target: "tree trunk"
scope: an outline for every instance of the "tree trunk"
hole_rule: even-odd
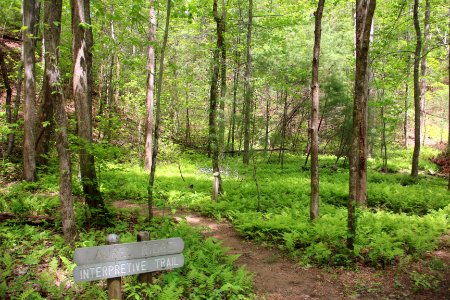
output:
[[[245,79],[245,105],[243,122],[244,132],[244,149],[243,162],[246,166],[249,164],[250,138],[250,133],[251,113],[253,97],[252,72],[252,56],[251,52],[252,34],[253,5],[253,0],[249,0],[247,32],[246,62]]]
[[[211,76],[210,99],[210,122],[209,135],[211,151],[213,171],[213,183],[212,200],[217,201],[219,196],[222,192],[222,185],[219,164],[220,156],[219,154],[221,146],[219,145],[220,141],[220,119],[220,113],[218,113],[218,88],[219,71],[221,63],[219,56],[220,52],[223,51],[223,47],[225,47],[223,38],[224,28],[224,14],[225,6],[222,7],[222,16],[219,18],[218,7],[218,0],[214,0],[213,5],[213,13],[214,19],[217,25],[216,29],[217,33],[217,40],[215,49],[213,51],[213,61],[212,66],[213,68]],[[224,83],[222,78],[221,83],[221,88]],[[224,58],[222,57],[222,63]],[[222,90],[221,95],[222,97]]]
[[[348,223],[347,246],[350,250],[354,250],[354,244],[356,232],[356,217],[355,212],[356,206],[365,206],[367,202],[367,123],[368,101],[368,55],[370,43],[370,35],[373,17],[376,5],[376,0],[356,0],[356,55],[355,78],[352,133],[350,157],[349,184],[348,217]]]
[[[404,109],[404,119],[403,123],[404,139],[404,148],[407,149],[408,147],[408,112],[409,104],[408,106],[409,89],[409,85],[407,81],[405,84],[405,90]]]
[[[149,44],[147,48],[147,73],[148,71],[147,79],[146,102],[146,112],[145,133],[144,156],[144,169],[147,171],[151,170],[152,158],[152,148],[153,126],[154,87],[155,71],[155,53],[154,44],[156,41],[156,9],[155,11],[153,0],[150,0],[150,10],[149,14],[150,16],[149,31],[148,38]]]
[[[427,72],[427,57],[428,47],[430,36],[430,4],[429,0],[426,0],[425,14],[424,19],[424,29],[423,38],[421,63],[420,68],[420,94],[421,112],[420,116],[421,120],[421,132],[422,144],[424,147],[426,140],[426,128],[425,124],[426,116],[425,112],[426,106],[426,101],[427,81],[425,77]]]
[[[414,6],[413,13],[414,25],[416,33],[416,46],[414,56],[414,112],[415,110],[414,123],[415,128],[414,133],[415,140],[414,143],[414,149],[412,161],[412,165],[411,176],[416,179],[418,175],[418,168],[420,152],[421,144],[420,145],[421,133],[421,117],[420,119],[421,109],[420,89],[419,82],[419,72],[420,60],[422,44],[421,31],[419,23],[418,8],[419,5],[418,0],[414,0]]]
[[[17,74],[16,91],[16,95],[14,103],[14,108],[12,112],[11,120],[11,124],[12,124],[16,123],[18,119],[18,115],[20,104],[21,93],[22,83],[23,67],[23,63],[20,63],[18,67]],[[7,153],[6,151],[7,156],[11,156],[14,147],[15,137],[15,132],[13,131],[12,133],[8,134],[8,140]]]
[[[45,25],[44,34],[46,48],[45,59],[45,77],[47,81],[45,83],[49,89],[48,94],[49,99],[44,101],[52,101],[52,106],[55,110],[56,132],[56,145],[59,157],[60,191],[59,190],[61,218],[65,243],[72,244],[76,238],[76,229],[75,216],[73,207],[71,166],[69,148],[67,128],[68,124],[61,84],[61,78],[58,65],[59,59],[58,47],[60,43],[62,4],[62,0],[56,0],[54,1],[44,1],[44,21]]]
[[[6,64],[5,59],[4,51],[2,46],[0,46],[0,69],[6,92],[5,106],[6,112],[6,122],[10,127],[12,124],[12,91],[9,80],[8,76],[8,72]]]
[[[224,118],[225,102],[227,83],[227,65],[226,58],[227,56],[225,39],[226,23],[226,13],[227,15],[225,0],[222,0],[222,14],[220,18],[220,34],[218,33],[218,46],[220,46],[221,59],[220,60],[220,94],[218,116],[218,128],[219,132],[218,141],[219,153],[219,157],[223,156],[224,141],[225,131],[225,122]]]
[[[270,110],[270,100],[269,102],[270,97],[268,96],[266,99],[266,112],[265,133],[264,144],[264,148],[265,152],[267,152],[269,145],[269,129],[270,113],[269,108]]]
[[[310,220],[313,221],[317,219],[319,215],[319,171],[318,167],[319,151],[318,131],[319,127],[319,97],[320,93],[319,78],[319,63],[320,53],[321,31],[321,22],[325,0],[319,0],[317,10],[315,13],[315,37],[313,53],[312,68],[311,93],[312,104],[311,111],[311,125],[310,129],[311,139],[311,187],[310,210]]]
[[[23,0],[23,24],[26,28],[22,34],[22,51],[24,67],[24,140],[23,149],[24,169],[23,176],[26,181],[36,181],[36,153],[35,146],[36,134],[35,130],[36,118],[36,94],[35,71],[35,52],[36,42],[34,38],[36,35],[37,25],[39,22],[39,18],[40,2],[35,0]]]
[[[72,20],[72,42],[73,64],[73,94],[75,105],[77,121],[78,136],[80,145],[79,156],[81,177],[83,189],[87,205],[91,208],[105,209],[103,200],[99,191],[96,173],[94,156],[88,152],[89,144],[92,144],[92,55],[91,50],[93,45],[91,21],[90,20],[90,0],[71,0]]]
[[[165,52],[168,38],[170,19],[171,4],[171,0],[167,0],[166,20],[165,25],[163,41],[159,60],[158,79],[157,83],[156,104],[156,109],[154,129],[154,133],[152,149],[152,158],[150,174],[149,178],[148,191],[148,202],[149,218],[149,222],[151,222],[153,217],[153,192],[154,182],[156,167],[156,162],[158,151],[158,142],[160,133],[161,111],[160,101],[161,97],[162,85],[163,78],[164,64]]]
[[[447,150],[447,154],[449,158],[450,156],[450,83],[448,86],[449,92],[448,90],[449,94],[448,105],[449,105],[448,110],[448,131]],[[450,80],[450,45],[449,40],[447,40],[448,50],[448,77]],[[448,35],[447,39],[450,39],[450,7],[448,10],[448,16],[449,20],[448,25]],[[450,191],[450,172],[449,170],[448,179],[448,191]]]
[[[234,153],[235,147],[235,141],[236,121],[236,117],[237,97],[237,93],[239,81],[240,59],[240,53],[238,49],[238,48],[240,44],[240,26],[238,29],[238,34],[236,43],[235,58],[235,64],[233,74],[233,97],[232,110],[230,118],[231,132],[228,144],[230,144],[230,138],[231,140],[231,151],[233,151]]]
[[[186,105],[186,110],[185,108],[186,114],[186,120],[185,137],[185,145],[191,146],[191,135],[189,110],[189,92],[190,91],[186,90],[186,99],[185,97]]]

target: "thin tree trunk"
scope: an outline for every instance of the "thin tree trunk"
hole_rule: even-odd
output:
[[[155,53],[154,44],[156,41],[156,9],[155,11],[153,0],[150,0],[150,16],[149,31],[148,38],[149,44],[147,48],[147,73],[148,71],[147,79],[146,102],[146,111],[145,134],[144,157],[144,169],[147,171],[151,170],[152,158],[152,149],[153,127],[154,88],[155,70]]]
[[[267,152],[269,144],[269,129],[270,113],[269,108],[270,110],[270,100],[269,102],[270,97],[267,97],[266,100],[266,116],[265,129],[264,148],[265,152]]]
[[[185,145],[191,146],[191,133],[190,124],[189,105],[189,92],[190,91],[186,90],[186,100],[185,98],[186,104],[186,120],[185,139]]]
[[[251,111],[252,107],[253,95],[252,72],[252,56],[251,52],[252,36],[252,30],[253,8],[253,0],[249,0],[248,16],[247,31],[246,64],[245,77],[245,106],[243,122],[244,132],[244,149],[243,162],[245,165],[249,165],[250,135]]]
[[[171,4],[171,0],[167,0],[166,20],[165,25],[163,41],[159,61],[158,77],[156,95],[156,109],[154,129],[154,133],[152,149],[152,158],[150,174],[149,178],[148,191],[148,202],[149,218],[149,222],[151,222],[153,218],[153,192],[154,182],[156,167],[156,162],[158,151],[158,142],[160,133],[161,113],[161,106],[160,104],[162,87],[164,66],[165,51],[166,49],[169,31],[170,18]]]
[[[79,156],[81,179],[84,193],[87,205],[91,208],[105,210],[104,203],[98,187],[97,177],[95,167],[95,160],[93,155],[89,153],[88,147],[92,142],[92,54],[91,52],[93,44],[91,23],[90,18],[90,0],[71,0],[72,20],[72,31],[73,73],[73,94],[75,105],[77,121],[78,136],[80,144]]]
[[[356,38],[355,42],[356,50],[355,81],[354,93],[353,116],[352,135],[350,156],[349,185],[347,247],[353,251],[356,232],[356,217],[355,212],[356,206],[365,206],[367,202],[367,123],[368,101],[368,94],[369,90],[368,85],[368,57],[370,42],[370,35],[373,17],[376,5],[376,0],[356,0]]]
[[[280,144],[279,161],[281,163],[281,167],[283,170],[284,166],[284,150],[285,142],[287,127],[287,112],[288,106],[287,102],[288,94],[287,89],[286,87],[284,92],[281,92],[281,96],[284,100],[283,111],[282,121],[281,130],[281,140]]]
[[[0,46],[0,68],[6,92],[5,106],[6,112],[6,122],[11,129],[12,121],[12,91],[9,80],[8,76],[8,72],[5,61],[3,47]]]
[[[224,117],[225,105],[225,101],[227,85],[227,56],[225,39],[226,25],[226,18],[227,12],[226,7],[225,0],[222,0],[222,13],[221,17],[220,46],[221,57],[220,62],[220,94],[218,116],[219,142],[219,156],[222,157],[223,155],[224,142],[225,130],[225,121]]]
[[[424,19],[424,27],[423,38],[422,49],[421,53],[423,54],[421,58],[420,73],[420,92],[421,112],[420,116],[421,120],[421,132],[422,144],[424,147],[426,140],[426,116],[425,112],[426,108],[426,101],[427,81],[425,77],[427,72],[427,57],[428,47],[430,36],[430,1],[426,0],[425,14]]]
[[[311,186],[310,209],[310,220],[313,221],[317,219],[319,215],[319,168],[318,170],[319,148],[318,132],[319,126],[319,97],[320,93],[319,78],[319,62],[320,54],[321,32],[321,22],[325,0],[319,0],[317,10],[315,13],[315,37],[313,53],[312,68],[311,93],[312,104],[311,111],[311,125],[310,129],[311,139]]]
[[[59,59],[58,47],[60,43],[62,4],[62,0],[57,0],[53,1],[44,1],[44,22],[46,25],[44,31],[44,36],[46,48],[45,59],[45,76],[49,90],[48,95],[55,111],[56,131],[56,145],[59,157],[60,191],[59,189],[61,218],[65,243],[72,244],[76,238],[76,226],[72,195],[72,177],[67,128],[68,124],[61,84],[61,78],[58,65]]]
[[[404,128],[403,127],[404,135],[404,148],[407,149],[408,147],[408,129],[409,125],[408,120],[408,112],[409,104],[408,106],[409,90],[409,85],[406,81],[405,86],[405,90],[404,109],[404,120],[403,124]]]
[[[24,62],[24,140],[23,149],[24,169],[23,176],[26,181],[36,181],[36,152],[35,148],[36,134],[35,129],[37,116],[36,115],[36,94],[35,71],[35,52],[36,42],[34,38],[36,35],[37,25],[39,22],[39,16],[40,2],[35,0],[23,0],[23,26],[27,28],[22,33],[23,64]]]
[[[18,119],[18,115],[20,104],[22,86],[23,64],[21,61],[17,69],[16,95],[14,103],[14,108],[12,112],[11,120],[11,124],[12,124],[16,123]],[[15,133],[14,131],[8,135],[8,140],[7,153],[6,151],[7,156],[11,156],[14,147],[15,137]]]
[[[418,8],[419,5],[418,0],[414,0],[414,6],[413,13],[414,25],[416,33],[416,46],[414,56],[414,112],[415,110],[414,123],[415,129],[414,134],[415,140],[414,145],[414,149],[412,161],[412,165],[411,176],[416,179],[418,175],[418,168],[421,143],[420,145],[421,133],[421,120],[420,116],[421,112],[421,103],[420,94],[419,77],[420,57],[421,53],[422,43],[421,31],[419,23]]]
[[[219,70],[221,62],[219,58],[220,51],[223,51],[224,43],[223,37],[224,29],[224,14],[225,6],[222,7],[222,16],[219,18],[218,9],[218,0],[214,0],[213,5],[213,13],[214,19],[217,25],[216,32],[217,30],[217,40],[216,47],[213,51],[213,61],[212,66],[213,68],[211,76],[210,99],[210,126],[209,130],[213,170],[213,183],[212,200],[217,201],[219,196],[222,192],[222,184],[219,165],[220,156],[219,154],[221,146],[219,145],[220,141],[220,121],[218,117],[220,118],[220,113],[218,113],[218,88]],[[221,81],[221,89],[224,82],[224,77]],[[223,1],[221,5],[225,5]],[[224,58],[222,57],[222,63]],[[221,95],[222,97],[222,90]]]
[[[233,78],[233,100],[231,118],[231,149],[232,153],[234,153],[235,145],[235,141],[236,121],[236,117],[237,97],[237,93],[239,81],[240,59],[240,53],[238,49],[238,48],[240,44],[240,31],[238,27],[238,33],[236,45],[235,56],[235,64]]]
[[[449,91],[449,96],[448,103],[449,107],[448,108],[448,131],[447,150],[447,154],[449,158],[450,156],[450,84],[448,85]],[[449,20],[448,25],[448,34],[447,38],[448,52],[448,78],[450,78],[450,45],[449,41],[450,37],[450,7],[448,10],[448,16]],[[450,192],[450,171],[449,169],[448,180],[448,189]]]

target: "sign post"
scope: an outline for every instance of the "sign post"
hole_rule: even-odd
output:
[[[144,282],[151,283],[151,272],[180,268],[184,265],[184,257],[182,253],[185,244],[181,238],[172,238],[157,240],[144,240],[149,238],[149,232],[140,232],[138,235],[138,242],[134,243],[119,244],[119,237],[114,234],[109,234],[107,240],[109,245],[84,248],[79,248],[75,250],[74,259],[77,265],[73,272],[74,282],[92,281],[96,280],[107,279],[108,293],[110,299],[121,299],[121,277],[131,275],[139,274],[139,282]]]
[[[122,299],[121,282],[121,277],[114,277],[116,278],[111,278],[107,279],[108,298],[111,299],[115,299],[120,300]],[[107,243],[111,245],[118,244],[120,240],[119,241],[119,236],[115,234],[109,234],[107,237]]]

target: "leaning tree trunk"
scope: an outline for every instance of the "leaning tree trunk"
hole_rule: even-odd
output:
[[[22,32],[22,51],[24,67],[24,140],[23,149],[24,169],[23,176],[26,181],[36,181],[36,152],[35,147],[36,135],[35,130],[36,118],[36,94],[35,71],[35,50],[36,42],[34,38],[36,34],[36,29],[39,22],[39,18],[40,2],[35,0],[23,0],[23,25],[26,29]]]
[[[152,148],[153,126],[154,87],[155,69],[155,51],[154,44],[156,41],[156,9],[155,11],[153,0],[150,0],[150,8],[149,13],[150,17],[148,38],[149,44],[147,50],[147,73],[148,71],[147,79],[146,102],[146,111],[145,134],[144,157],[144,168],[147,172],[151,170],[152,158]]]
[[[148,198],[149,222],[151,222],[153,215],[153,192],[154,182],[156,167],[156,162],[158,151],[158,143],[160,132],[161,112],[161,108],[160,103],[162,87],[164,66],[165,51],[166,49],[169,31],[170,18],[171,4],[171,0],[167,0],[166,20],[165,25],[164,33],[163,42],[161,49],[159,61],[158,76],[157,86],[156,101],[156,109],[154,129],[154,135],[152,149],[152,160],[150,173],[148,187],[147,186],[148,194]]]
[[[348,225],[347,246],[350,250],[354,250],[354,244],[356,232],[356,217],[355,212],[356,206],[365,206],[367,202],[367,124],[368,102],[368,74],[368,57],[370,42],[370,35],[373,17],[376,5],[376,0],[356,0],[356,56],[355,77],[352,133],[349,168],[349,189],[348,212]]]
[[[311,141],[311,187],[310,210],[310,220],[313,221],[317,219],[319,215],[319,172],[318,168],[319,148],[318,134],[319,120],[319,63],[320,53],[321,31],[321,22],[325,0],[319,0],[317,10],[315,13],[315,37],[313,53],[312,68],[311,93],[312,104],[311,111],[311,125],[310,129]]]
[[[243,124],[244,130],[244,146],[243,163],[247,165],[249,164],[250,138],[250,133],[251,113],[253,97],[252,72],[252,56],[251,52],[252,34],[253,5],[253,0],[249,0],[247,32],[246,63],[246,67],[244,79],[245,89],[245,99]]]
[[[60,43],[62,4],[62,0],[57,0],[53,1],[44,1],[44,20],[45,26],[44,35],[46,51],[45,56],[45,76],[49,90],[47,95],[49,99],[44,100],[52,102],[52,106],[55,110],[56,131],[56,143],[59,159],[60,188],[59,192],[61,217],[65,243],[72,244],[76,238],[76,226],[72,195],[72,187],[71,164],[69,148],[67,127],[68,123],[61,83],[61,78],[58,65],[59,59],[59,52],[58,48]]]
[[[91,50],[93,45],[92,32],[90,17],[90,4],[89,0],[71,0],[72,18],[72,41],[73,63],[73,94],[76,111],[78,135],[80,145],[79,156],[80,168],[83,190],[86,200],[87,205],[91,208],[97,208],[104,209],[104,203],[99,190],[95,168],[95,163],[94,156],[88,152],[89,144],[92,144],[92,55]]]
[[[414,25],[416,33],[416,46],[414,56],[414,109],[415,113],[414,120],[414,127],[415,125],[414,135],[415,139],[414,144],[414,148],[412,161],[412,165],[411,176],[416,179],[418,175],[418,169],[419,159],[421,144],[420,142],[421,138],[421,117],[420,119],[421,109],[420,89],[419,80],[419,74],[420,60],[422,44],[421,31],[419,23],[418,8],[419,5],[418,0],[414,0],[414,6],[413,13]]]

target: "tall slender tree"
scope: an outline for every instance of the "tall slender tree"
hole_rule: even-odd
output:
[[[65,243],[73,243],[76,237],[76,226],[72,195],[72,177],[67,128],[68,124],[61,82],[61,78],[59,68],[59,49],[61,29],[62,0],[44,1],[44,20],[45,59],[44,85],[48,85],[48,92],[44,95],[49,98],[43,101],[51,102],[55,112],[54,116],[56,125],[56,143],[59,159],[60,188],[59,192],[61,217]]]
[[[164,31],[163,42],[160,53],[159,61],[156,96],[156,109],[154,129],[154,133],[152,149],[152,161],[149,179],[148,188],[148,198],[149,222],[151,222],[153,215],[153,191],[156,168],[156,161],[158,153],[158,144],[160,132],[161,114],[161,104],[160,106],[162,88],[164,65],[165,53],[168,39],[169,31],[170,18],[171,8],[171,0],[167,0],[166,19]]]
[[[71,0],[72,24],[72,43],[73,65],[73,95],[75,104],[77,121],[77,127],[79,142],[79,154],[80,170],[83,189],[87,205],[91,208],[103,210],[105,209],[103,200],[99,190],[96,173],[94,156],[88,150],[89,146],[92,142],[92,48],[93,44],[92,29],[90,17],[90,0]]]
[[[449,97],[448,102],[448,131],[447,150],[447,156],[450,157],[450,83],[448,86]],[[450,36],[448,36],[447,36],[448,56],[448,77],[450,80]],[[448,34],[450,35],[450,7],[448,10]],[[450,192],[450,171],[449,169],[448,180],[448,189]]]
[[[36,94],[35,71],[35,55],[37,24],[39,23],[40,7],[40,1],[36,0],[23,0],[23,21],[22,44],[22,55],[24,67],[24,136],[23,153],[24,167],[23,176],[26,181],[36,181],[36,152],[35,148],[36,134],[35,123],[36,125]]]
[[[253,9],[253,0],[249,0],[247,29],[247,35],[246,58],[246,66],[244,78],[245,89],[244,110],[243,122],[244,132],[244,146],[243,163],[247,165],[249,164],[250,150],[250,132],[251,114],[253,98],[252,70],[252,31]]]
[[[153,127],[154,88],[155,74],[155,53],[156,31],[156,11],[154,5],[154,1],[150,0],[149,19],[149,29],[148,38],[149,44],[147,48],[147,73],[146,106],[145,138],[144,153],[144,168],[147,172],[151,170],[152,158],[152,149]]]
[[[425,144],[426,136],[426,101],[427,81],[426,77],[427,71],[427,54],[429,45],[430,35],[430,1],[426,0],[424,18],[424,23],[422,50],[421,60],[420,67],[420,91],[421,113],[420,117],[421,119],[421,140],[423,146]]]
[[[349,189],[348,212],[348,224],[347,247],[353,251],[356,230],[356,221],[355,210],[357,205],[362,206],[366,205],[367,199],[367,125],[368,103],[368,78],[369,74],[368,69],[370,38],[371,27],[376,5],[376,0],[356,0],[356,37],[355,41],[356,51],[355,80],[354,89],[353,116],[352,135],[349,162]]]
[[[13,125],[12,124],[12,90],[9,79],[8,69],[7,69],[5,57],[5,53],[2,46],[0,44],[0,70],[4,85],[6,92],[5,106],[6,112],[6,121],[9,126]]]
[[[217,112],[219,109],[218,104],[224,96],[223,93],[226,85],[225,80],[226,71],[222,71],[226,68],[224,53],[225,49],[224,40],[225,12],[224,1],[222,1],[222,13],[219,17],[218,6],[218,0],[213,0],[213,14],[216,24],[217,40],[216,45],[213,51],[213,66],[211,75],[210,98],[210,126],[209,130],[211,151],[213,170],[213,186],[212,199],[216,201],[221,193],[222,191],[222,187],[219,164],[220,156],[219,154],[221,146],[220,144],[221,140],[220,136],[221,134],[220,122],[221,114]],[[219,100],[219,69],[222,69],[221,78],[221,95]],[[221,59],[219,59],[220,54],[222,54]]]
[[[421,144],[421,121],[420,117],[421,113],[421,106],[420,91],[419,76],[420,60],[422,45],[421,29],[420,29],[418,12],[419,6],[419,0],[414,0],[413,14],[414,26],[416,33],[416,45],[414,55],[414,65],[413,69],[414,83],[414,127],[415,125],[414,136],[415,139],[414,144],[414,148],[412,160],[411,176],[416,179],[418,175],[418,168]]]
[[[313,52],[311,88],[311,102],[312,100],[310,130],[311,140],[311,188],[310,211],[310,220],[312,221],[318,218],[319,214],[319,172],[318,167],[319,145],[318,137],[319,117],[319,96],[320,92],[319,85],[319,63],[320,53],[321,31],[321,20],[322,18],[325,0],[319,0],[316,12],[315,13],[315,36]]]

